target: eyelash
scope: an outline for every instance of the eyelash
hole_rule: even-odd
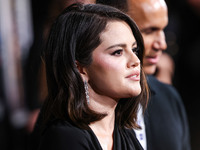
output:
[[[120,49],[115,51],[110,55],[114,55],[121,56],[122,55],[122,51],[124,51]],[[119,55],[119,53],[120,53],[120,54]]]
[[[119,49],[119,50],[114,51],[111,55],[121,56],[123,51],[124,50]],[[138,55],[139,49],[140,48],[136,47],[132,49],[133,52],[137,55]],[[119,53],[120,53],[120,54],[119,55]]]

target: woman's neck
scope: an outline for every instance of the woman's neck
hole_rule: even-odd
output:
[[[115,117],[115,112],[113,111],[114,112],[110,112],[108,113],[107,111],[107,116],[106,116],[102,119],[98,121],[94,122],[89,125],[92,129],[93,131],[93,129],[101,133],[107,133],[112,134],[113,129],[114,131]]]
[[[97,95],[95,96],[93,95],[90,99],[89,106],[91,109],[99,113],[102,113],[107,114],[103,119],[94,123],[91,123],[96,125],[94,126],[98,126],[98,130],[100,130],[100,129],[105,131],[109,131],[114,128],[115,114],[115,109],[117,105],[117,101],[111,98],[104,96]]]
[[[94,122],[89,125],[92,130],[96,136],[103,150],[112,150],[113,148],[113,142],[114,144],[113,137],[114,130],[115,122],[114,124],[115,120],[115,115],[114,111],[113,113],[109,112],[107,116],[102,119],[102,120]]]
[[[100,143],[101,147],[102,145],[103,150],[112,150],[113,148],[113,136],[115,121],[115,109],[117,105],[117,100],[115,100],[111,98],[108,97],[95,94],[90,96],[90,100],[89,107],[93,110],[100,113],[106,113],[107,115],[102,119],[98,121],[94,122],[89,125],[92,130],[95,134]]]
[[[93,110],[97,112],[102,113],[110,114],[114,113],[114,111],[116,107],[119,100],[118,99],[114,99],[110,97],[103,95],[95,93],[97,92],[91,91],[90,90],[89,97],[89,107]]]

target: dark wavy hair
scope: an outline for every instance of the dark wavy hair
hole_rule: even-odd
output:
[[[89,108],[86,99],[84,84],[78,69],[77,70],[76,62],[85,67],[89,66],[92,62],[92,53],[101,43],[100,35],[105,29],[108,22],[113,21],[125,21],[131,28],[139,49],[138,56],[142,64],[144,46],[142,37],[134,21],[124,13],[117,9],[112,7],[99,4],[74,4],[65,9],[58,17],[52,25],[47,43],[46,49],[44,52],[44,57],[46,68],[46,73],[48,89],[48,95],[43,106],[45,122],[49,121],[53,118],[70,121],[79,128],[88,129],[88,124],[95,121],[101,120],[107,114],[101,114],[94,111]],[[137,118],[137,112],[139,104],[146,107],[148,99],[148,90],[146,80],[143,71],[141,71],[141,86],[142,90],[139,96],[132,98],[127,98],[126,100],[120,99],[115,110],[116,114],[116,122],[120,127],[137,128],[139,127],[136,122]]]

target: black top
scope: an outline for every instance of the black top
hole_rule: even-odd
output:
[[[145,113],[145,121],[147,141],[147,146],[148,150],[190,150],[190,138],[187,117],[183,103],[181,98],[174,87],[173,86],[162,83],[152,76],[148,76],[147,80],[150,87],[151,95],[149,102],[148,107]]]
[[[101,146],[97,138],[91,129],[89,130],[84,130],[76,127],[66,121],[55,120],[51,125],[49,125],[42,135],[39,146],[39,150],[68,150],[102,150]],[[141,150],[143,149],[137,140],[134,133],[132,129],[119,129],[116,124],[114,130],[114,150]]]

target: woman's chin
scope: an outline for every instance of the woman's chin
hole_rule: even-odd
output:
[[[130,94],[129,92],[127,99],[129,97],[137,97],[141,92],[141,88],[139,86],[137,89],[135,87],[131,92],[130,90]]]

